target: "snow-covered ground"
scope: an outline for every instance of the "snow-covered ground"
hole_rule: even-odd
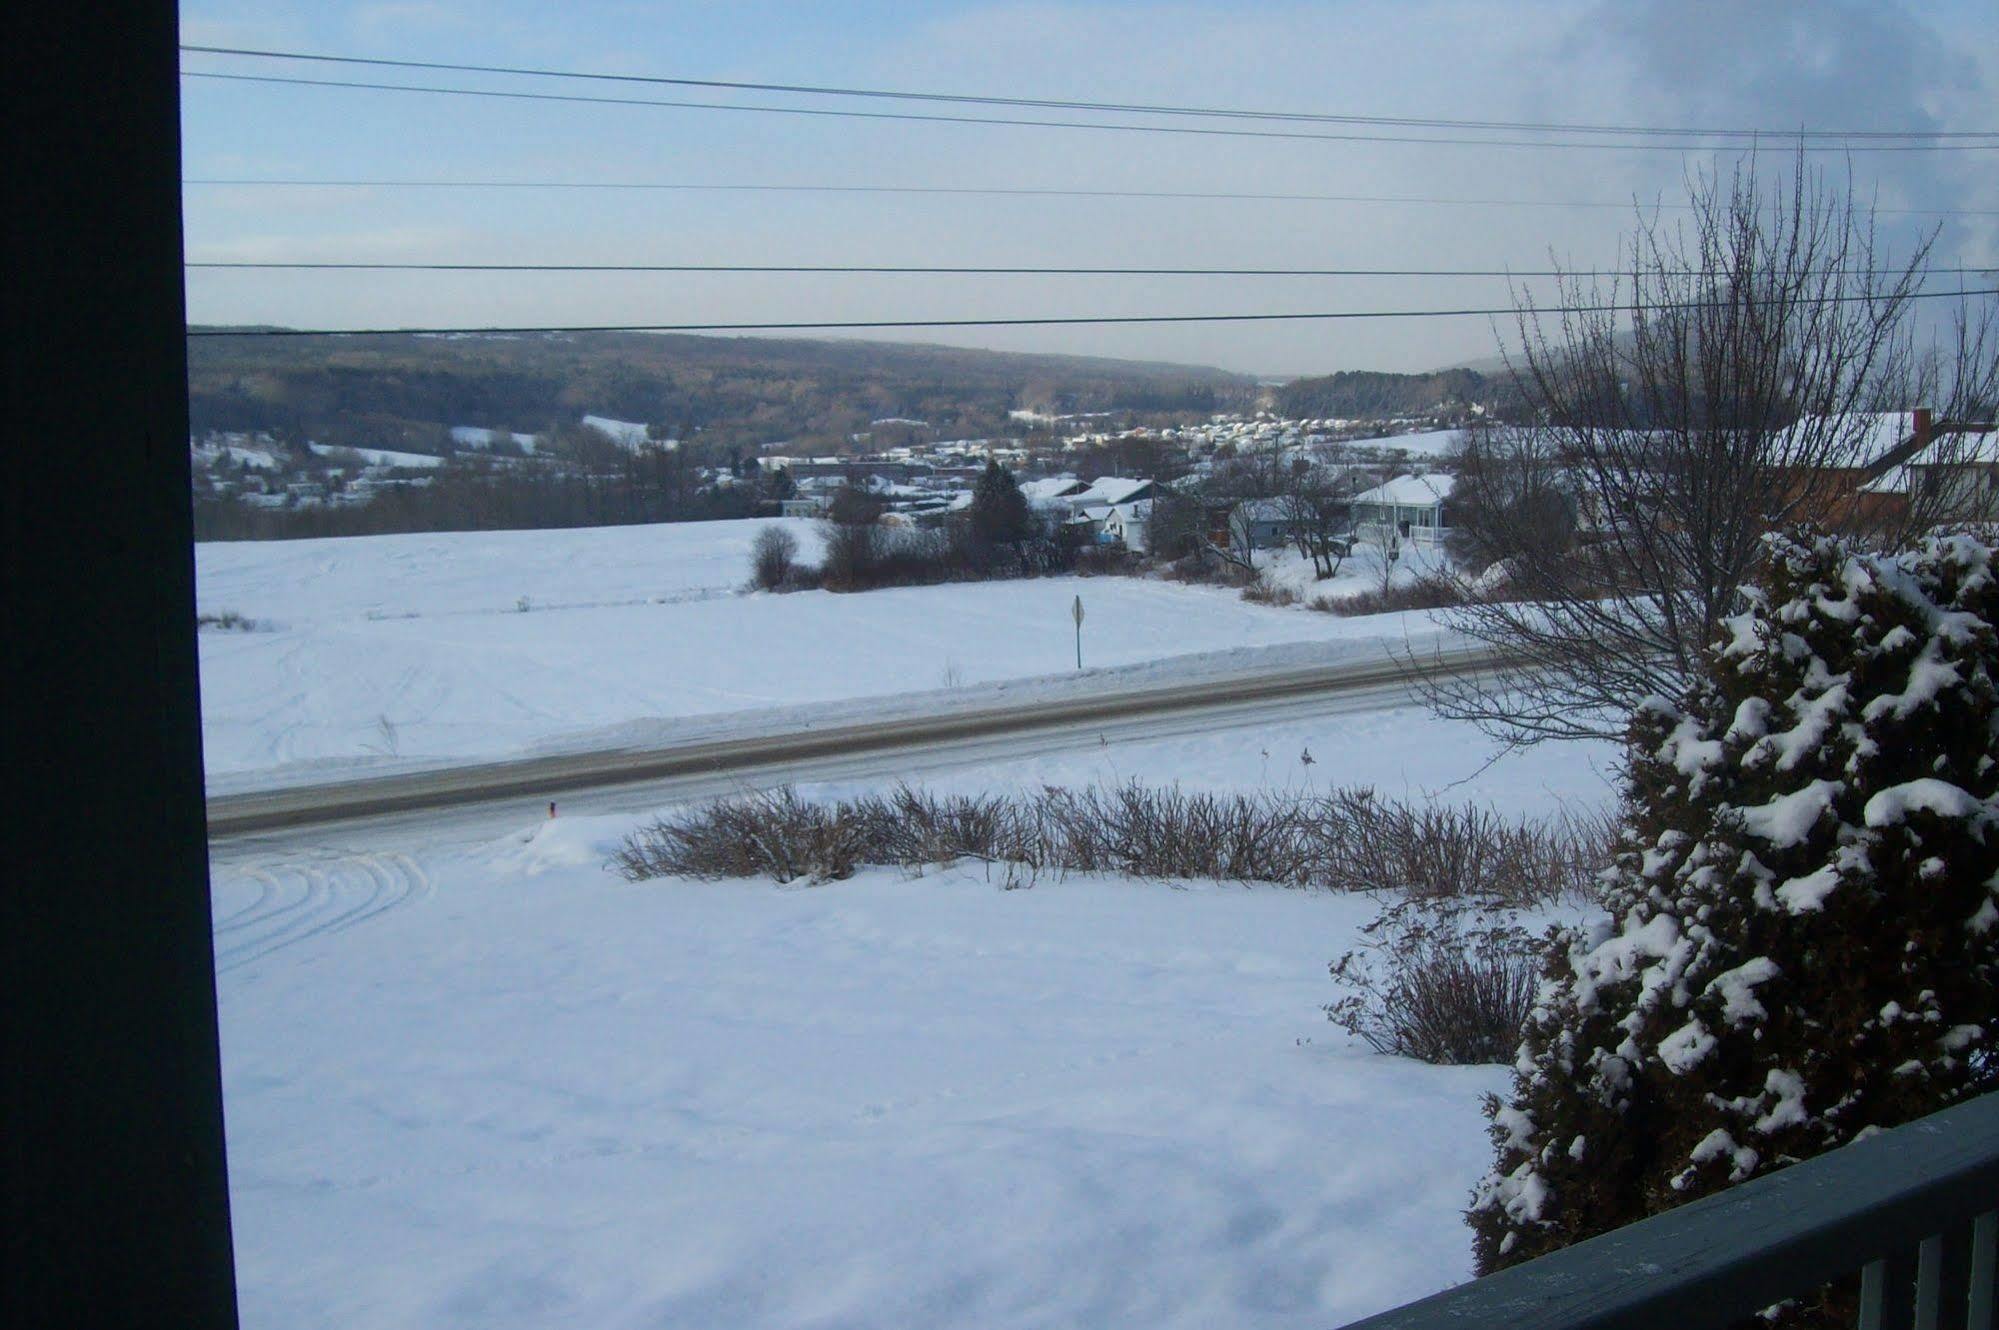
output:
[[[318,1327],[1334,1326],[1434,1291],[1471,1273],[1462,1209],[1489,1156],[1478,1102],[1506,1079],[1501,1068],[1436,1068],[1367,1053],[1324,1019],[1328,961],[1355,945],[1376,903],[1347,895],[1080,876],[1008,891],[982,869],[872,870],[828,887],[618,880],[604,866],[619,838],[648,817],[626,792],[566,799],[555,821],[470,811],[389,831],[363,825],[214,847],[214,905],[234,1232],[245,1326]],[[264,627],[201,637],[209,761],[336,760],[375,745],[445,755],[509,750],[599,726],[724,724],[746,706],[835,714],[866,693],[1040,696],[1049,682],[990,684],[1072,667],[1069,599],[1084,597],[1086,653],[1103,681],[1371,649],[1415,620],[1358,621],[1247,605],[1231,592],[1113,579],[988,584],[845,596],[739,594],[757,522],[199,547],[202,610],[244,613]],[[1188,716],[1091,735],[1023,736],[982,752],[817,765],[800,791],[823,798],[912,779],[933,789],[975,791],[1135,779],[1217,790],[1369,784],[1398,797],[1480,801],[1521,816],[1602,803],[1611,753],[1572,745],[1499,757],[1473,732],[1404,704],[1370,712],[1292,705],[1219,729]]]
[[[525,452],[531,454],[536,451],[536,437],[532,432],[519,433],[501,428],[455,425],[449,430],[454,443],[460,446],[484,450],[491,447],[496,436],[504,436],[510,439]]]
[[[1333,1327],[1469,1277],[1469,1240],[1459,1215],[1490,1154],[1478,1105],[1503,1068],[1437,1068],[1368,1053],[1323,1019],[1328,961],[1355,944],[1374,902],[1324,893],[1074,876],[1007,892],[981,869],[874,870],[826,887],[616,880],[603,865],[621,835],[644,819],[631,813],[493,827],[472,840],[391,848],[349,831],[288,854],[225,845],[215,861],[215,907],[234,1227],[246,1327],[1079,1325]],[[1481,746],[1460,728],[1405,710],[1245,732],[1149,739],[926,775],[933,789],[1133,777],[1217,786],[1369,783],[1419,797],[1488,798],[1526,814],[1604,795],[1588,752],[1548,749],[1484,767]]]
[[[334,446],[311,442],[308,447],[315,455],[338,458],[351,453],[368,466],[419,469],[437,468],[443,465],[445,459],[435,455],[360,447]]]
[[[1212,669],[1220,652],[1251,665],[1262,650],[1295,665],[1401,641],[1411,625],[1400,617],[1358,620],[1256,607],[1230,591],[1122,578],[1056,579],[887,590],[862,594],[742,595],[753,537],[774,520],[557,531],[430,534],[305,541],[204,544],[196,549],[200,610],[247,616],[258,630],[201,635],[205,759],[216,780],[239,788],[257,772],[351,771],[358,764],[410,764],[502,756],[642,722],[817,707],[950,689],[967,697],[998,681],[1074,675],[1073,598],[1085,602],[1084,663],[1095,670],[1173,661]],[[819,557],[815,524],[789,520],[807,561]]]
[[[1355,447],[1402,452],[1414,457],[1439,458],[1447,456],[1456,451],[1464,436],[1463,430],[1448,429],[1427,431],[1369,439],[1352,441]]]
[[[1264,582],[1291,590],[1303,604],[1319,598],[1336,601],[1365,592],[1379,592],[1383,587],[1384,557],[1380,547],[1362,541],[1342,563],[1333,578],[1319,579],[1313,562],[1288,545],[1256,551],[1255,562]],[[1386,569],[1391,586],[1405,587],[1419,578],[1449,566],[1442,551],[1418,548],[1411,542]]]
[[[580,419],[583,425],[600,431],[622,446],[635,449],[649,441],[649,429],[646,423],[626,421],[613,418],[586,414]]]

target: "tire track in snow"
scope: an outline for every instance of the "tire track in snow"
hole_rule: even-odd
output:
[[[245,870],[246,874],[268,883],[269,888],[257,910],[234,914],[230,920],[214,929],[214,934],[219,937],[269,925],[285,926],[296,916],[313,908],[318,900],[313,878],[304,867],[278,865],[285,870],[283,877],[261,866]],[[297,879],[288,888],[286,884],[288,878]]]
[[[427,872],[407,854],[337,854],[319,862],[254,865],[236,871],[263,887],[256,903],[217,925],[216,974],[224,974],[301,943],[338,933],[430,897],[434,886]],[[297,879],[297,895],[274,905],[269,902],[283,896],[280,873]]]
[[[267,904],[279,888],[278,880],[267,872],[254,867],[242,871],[239,875],[255,881],[258,888],[257,897],[251,904],[214,919],[213,934],[218,937],[235,930],[245,921],[253,919]]]

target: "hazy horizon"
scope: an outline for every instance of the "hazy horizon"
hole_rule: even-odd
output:
[[[1316,194],[1428,200],[1517,200],[1538,206],[831,192],[188,187],[186,249],[193,260],[1529,268],[1613,264],[1635,200],[1673,205],[1690,169],[1733,169],[1736,153],[1492,147],[1188,136],[487,99],[184,79],[184,173],[191,179],[483,180]],[[1568,3],[1523,6],[1437,0],[1380,11],[1359,7],[1094,4],[575,5],[416,3],[254,4],[207,0],[181,8],[186,43],[668,76],[1275,110],[1597,124],[1989,131],[1999,91],[1989,3],[1824,6]],[[189,272],[191,321],[320,327],[942,319],[1493,307],[1511,304],[1506,279],[236,272]],[[1271,379],[1355,369],[1425,371],[1493,357],[1492,321],[1466,320],[915,329],[793,335],[1206,364]],[[1986,151],[1828,153],[1817,159],[1884,209],[1958,209],[1949,217],[1882,216],[1898,253],[1933,222],[1941,261],[1999,266],[1999,186]],[[1079,119],[1077,113],[813,98],[185,55],[184,69],[659,99]],[[1762,160],[1788,170],[1781,145]]]

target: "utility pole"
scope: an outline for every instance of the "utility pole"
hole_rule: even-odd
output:
[[[1084,610],[1079,593],[1074,599],[1072,614],[1075,626],[1076,638],[1076,666],[1079,672],[1082,668],[1081,630],[1084,619]]]

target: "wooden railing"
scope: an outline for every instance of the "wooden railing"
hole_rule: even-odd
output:
[[[1348,1330],[1700,1330],[1741,1324],[1761,1310],[1859,1275],[1858,1325],[1863,1330],[1995,1330],[1995,1264],[1999,1264],[1999,1094],[1995,1092],[1546,1256],[1351,1325]]]

